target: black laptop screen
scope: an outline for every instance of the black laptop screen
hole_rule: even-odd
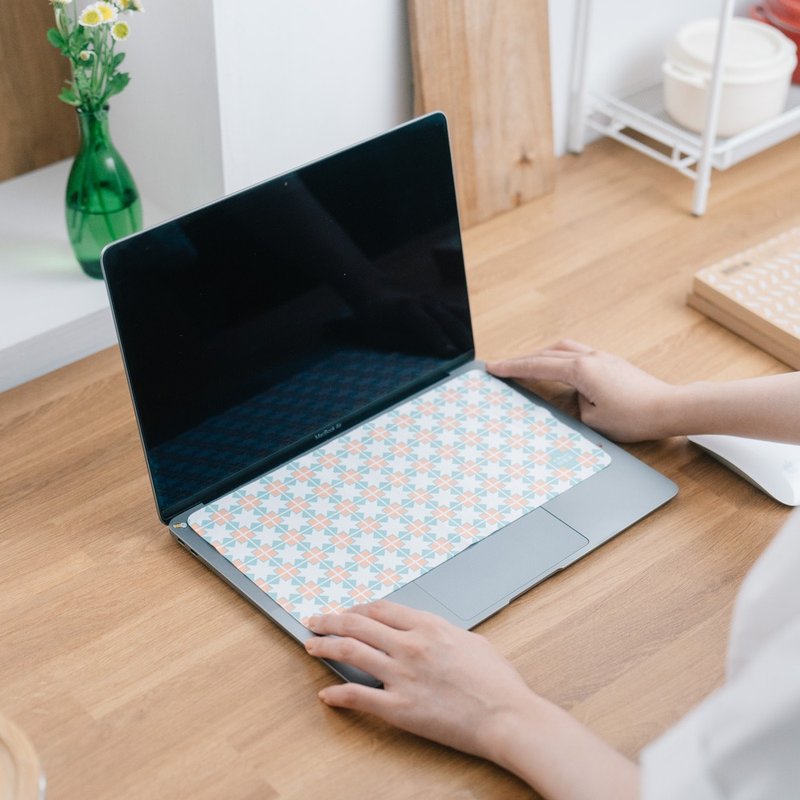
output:
[[[112,307],[160,515],[165,520],[199,502],[204,502],[398,399],[472,355],[473,343],[445,117],[434,114],[108,247],[103,262]]]

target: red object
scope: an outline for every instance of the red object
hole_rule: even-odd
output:
[[[800,54],[800,0],[764,0],[763,5],[757,5],[750,8],[749,15],[752,19],[768,24],[774,27],[794,42]],[[792,76],[792,82],[800,85],[800,58]]]
[[[800,3],[796,0],[764,0],[763,5],[765,15],[771,20],[773,20],[790,29],[794,28],[800,33]]]

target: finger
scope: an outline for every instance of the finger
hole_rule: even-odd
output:
[[[351,609],[339,614],[329,614],[311,617],[307,624],[310,630],[321,635],[333,634],[338,636],[356,639],[392,655],[394,649],[392,641],[397,636],[397,632],[394,628],[374,619],[359,613],[353,613],[356,609]]]
[[[306,651],[315,657],[327,659],[344,663],[365,671],[383,682],[387,675],[391,660],[385,653],[357,640],[348,637],[338,638],[327,636],[319,636],[306,640],[305,645]]]
[[[529,355],[539,357],[543,356],[566,359],[575,359],[585,354],[576,351],[550,348],[546,348]]]
[[[569,384],[574,386],[575,364],[577,359],[571,358],[567,359],[558,357],[533,355],[487,365],[490,372],[499,377],[504,377],[541,380],[558,381]]]
[[[486,368],[488,372],[498,377],[520,377],[515,374],[525,369],[527,364],[533,359],[539,356],[536,352],[528,355],[505,359],[486,363]]]
[[[440,622],[442,618],[435,614],[415,609],[386,600],[379,600],[372,603],[355,606],[350,610],[355,613],[360,614],[385,625],[400,631],[407,631],[428,624]]]
[[[549,358],[563,360],[575,360],[580,354],[570,352],[547,349],[543,349],[522,356],[486,363],[487,372],[497,377],[506,378],[519,378],[523,379],[531,377],[527,374],[531,369],[530,365],[540,358]]]
[[[345,683],[324,688],[318,694],[319,698],[329,706],[345,708],[375,714],[382,717],[389,711],[392,704],[392,699],[387,691],[354,683]]]
[[[569,358],[573,358],[577,355],[583,355],[595,352],[595,350],[587,345],[570,339],[562,339],[557,342],[522,356],[506,359],[502,359],[486,364],[489,371],[496,374],[495,369],[498,365],[513,364],[526,361],[532,358],[547,355],[555,357]]]
[[[570,339],[563,339],[552,346],[552,349],[569,351],[579,353],[589,353],[594,352],[594,349],[583,343]]]

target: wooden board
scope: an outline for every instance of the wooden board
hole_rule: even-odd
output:
[[[773,338],[766,334],[761,330],[750,325],[743,319],[731,313],[725,308],[717,305],[701,295],[691,292],[687,296],[687,304],[753,344],[796,370],[800,370],[800,352],[796,347],[787,347],[784,343]]]
[[[552,135],[547,0],[505,0],[496,3],[483,0],[408,0],[415,95],[415,113],[420,114],[440,109],[448,115],[462,226],[468,227],[553,190],[555,162]]]
[[[68,61],[46,41],[46,31],[54,25],[52,6],[47,2],[36,0],[3,0],[3,22],[0,26],[0,150],[0,180],[4,180],[73,155],[77,152],[78,134],[74,111],[56,98],[69,73]]]
[[[744,327],[758,332],[763,336],[778,343],[794,357],[787,363],[800,362],[800,228],[795,227],[773,238],[702,269],[694,275],[692,286],[693,293],[742,323]],[[727,324],[712,314],[721,324]],[[742,330],[733,329],[742,336]]]

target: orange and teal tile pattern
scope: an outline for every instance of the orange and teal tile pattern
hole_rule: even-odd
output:
[[[478,369],[456,377],[309,452],[191,514],[189,525],[300,622],[315,615],[382,598],[507,524],[603,469],[611,460],[605,452],[506,385]]]

